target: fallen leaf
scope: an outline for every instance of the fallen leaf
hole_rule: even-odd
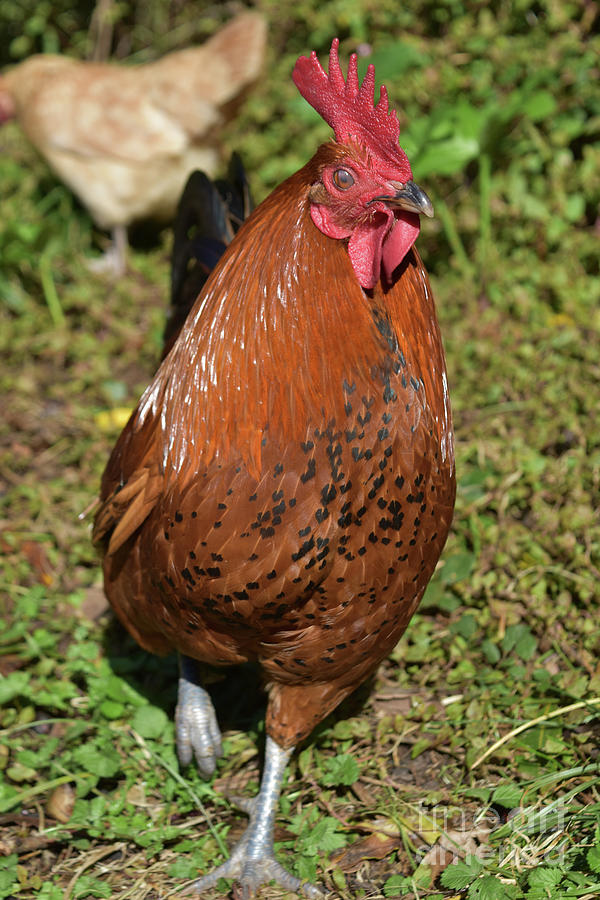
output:
[[[389,686],[382,689],[375,694],[372,701],[375,707],[381,707],[377,711],[387,715],[399,715],[406,716],[412,708],[414,699],[420,692],[413,690],[398,690],[397,686],[393,687]]]
[[[64,823],[68,822],[73,812],[75,801],[75,790],[72,785],[67,782],[56,787],[50,795],[46,803],[46,812],[55,819],[60,822]]]
[[[5,677],[14,671],[21,669],[25,664],[25,660],[17,654],[8,654],[0,657],[0,676]]]
[[[53,582],[52,567],[43,545],[35,541],[27,540],[22,542],[21,549],[32,568],[37,578],[38,582],[46,586],[50,586]]]
[[[484,853],[487,846],[487,840],[492,829],[485,822],[481,822],[466,830],[447,830],[440,835],[438,840],[434,843],[423,857],[419,866],[428,866],[432,873],[432,882],[451,864],[457,859],[469,855],[480,857]]]
[[[445,848],[444,849],[439,842],[429,849],[423,858],[418,868],[427,866],[431,873],[431,883],[433,884],[438,876],[455,860],[455,854],[451,851]]]
[[[392,837],[379,832],[375,832],[357,841],[332,855],[331,862],[338,868],[347,873],[356,871],[364,860],[371,859],[381,860],[386,858],[403,845],[400,837]]]

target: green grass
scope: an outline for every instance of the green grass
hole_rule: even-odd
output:
[[[281,858],[304,877],[320,877],[341,898],[399,896],[529,900],[597,897],[600,893],[600,815],[598,617],[600,550],[599,256],[600,144],[597,14],[594,6],[558,2],[481,4],[464,0],[435,2],[263,1],[272,28],[266,76],[224,137],[225,151],[240,150],[258,199],[307,159],[329,131],[300,100],[289,77],[295,56],[316,48],[322,56],[337,33],[344,53],[365,42],[400,114],[403,141],[419,181],[433,197],[438,217],[425,223],[418,243],[432,276],[447,352],[456,429],[459,492],[452,534],[421,609],[375,680],[318,729],[293,760],[275,834]],[[258,784],[263,738],[263,699],[250,670],[235,671],[213,685],[225,738],[225,755],[211,784],[192,769],[179,773],[173,744],[176,661],[149,657],[117,628],[103,604],[99,568],[89,539],[90,517],[78,518],[92,500],[123,415],[148,381],[158,354],[168,290],[169,231],[135,238],[129,274],[115,285],[89,274],[83,263],[103,242],[84,212],[11,124],[0,131],[0,273],[3,415],[0,425],[0,552],[0,898],[166,898],[221,858],[245,822],[223,795],[250,793]],[[66,5],[0,1],[0,19],[10,24],[0,41],[1,62],[55,45],[81,56],[89,48],[84,19]],[[156,0],[148,6],[118,5],[115,37],[143,59],[210,32],[216,7],[201,3],[181,8]],[[263,895],[278,898],[285,892],[267,887]]]

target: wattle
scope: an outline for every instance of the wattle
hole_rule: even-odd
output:
[[[417,238],[420,230],[420,223],[419,216],[415,213],[403,212],[396,215],[394,224],[383,245],[383,266],[387,280],[391,281],[394,270],[400,265]]]
[[[372,289],[380,278],[383,270],[387,280],[391,281],[394,270],[399,266],[417,238],[420,228],[419,217],[416,213],[402,212],[393,213],[387,206],[374,211],[372,219],[366,223],[357,225],[352,229],[341,227],[334,222],[329,207],[319,204],[312,204],[310,210],[311,218],[318,229],[329,237],[336,239],[349,238],[348,249],[349,257],[356,276],[363,289]]]
[[[377,213],[375,218],[371,222],[356,226],[351,234],[348,246],[348,253],[355,273],[362,287],[366,289],[373,288],[380,277],[385,238],[389,231],[390,225],[388,216]]]

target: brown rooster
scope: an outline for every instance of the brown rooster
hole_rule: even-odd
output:
[[[166,220],[174,214],[179,195],[190,172],[199,167],[212,174],[220,163],[216,140],[219,128],[231,116],[242,92],[257,78],[263,61],[266,41],[266,22],[258,13],[244,11],[202,45],[173,52],[150,64],[132,66],[87,62],[50,54],[30,57],[0,77],[0,124],[15,116],[26,135],[58,175],[78,195],[98,225],[113,232],[113,248],[95,269],[109,268],[119,275],[125,267],[126,229],[132,222],[147,218]]]
[[[104,474],[94,537],[104,550],[105,590],[120,619],[144,648],[157,654],[177,649],[181,660],[176,726],[179,760],[188,764],[194,755],[201,772],[209,777],[222,748],[213,705],[195,673],[194,660],[221,666],[257,659],[268,686],[266,758],[260,792],[247,806],[251,821],[228,861],[194,883],[196,892],[214,886],[220,877],[235,878],[245,898],[270,879],[312,897],[320,894],[317,886],[302,884],[274,859],[273,827],[285,767],[296,744],[368,676],[397,643],[421,599],[444,544],[451,520],[455,491],[452,430],[443,350],[427,275],[413,244],[419,232],[419,214],[432,215],[432,203],[412,179],[410,164],[398,144],[399,126],[395,113],[389,113],[385,87],[375,106],[373,66],[359,87],[355,55],[345,81],[333,41],[327,75],[314,55],[299,58],[292,77],[301,93],[332,127],[336,137],[258,206],[232,240],[204,286],[179,335],[121,435]]]

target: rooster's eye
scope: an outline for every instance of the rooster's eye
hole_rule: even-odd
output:
[[[333,174],[333,182],[340,190],[346,190],[353,186],[355,182],[355,179],[349,171],[343,168],[338,168]]]

